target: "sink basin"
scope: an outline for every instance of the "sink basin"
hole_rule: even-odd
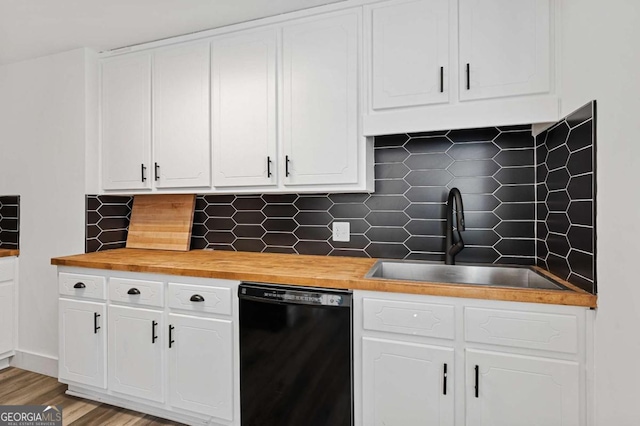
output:
[[[570,290],[561,284],[527,267],[513,266],[493,266],[447,265],[416,261],[390,260],[378,260],[364,277],[367,278],[439,283],[478,285],[518,288],[564,290]]]

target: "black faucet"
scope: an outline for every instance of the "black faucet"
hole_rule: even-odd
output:
[[[455,265],[455,257],[464,247],[464,242],[460,232],[465,230],[464,217],[464,213],[461,193],[458,188],[453,188],[449,191],[446,209],[446,223],[445,246],[445,264],[450,265]],[[455,209],[457,221],[456,226],[457,239],[458,241],[454,243],[453,228],[454,200],[456,207]]]

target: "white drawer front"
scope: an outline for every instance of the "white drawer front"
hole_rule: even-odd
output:
[[[169,283],[168,290],[168,303],[170,308],[211,313],[226,315],[231,315],[232,311],[231,302],[232,293],[230,288],[182,284],[174,283]]]
[[[106,299],[106,278],[101,276],[67,273],[59,273],[59,294],[64,295],[104,300]]]
[[[506,346],[562,352],[576,354],[578,349],[578,320],[576,316],[567,315],[475,308],[465,308],[465,337],[466,341]]]
[[[0,259],[0,282],[8,281],[13,280],[14,276],[15,265],[15,261],[12,257],[8,259]]]
[[[384,300],[363,298],[364,329],[412,335],[424,336],[448,339],[454,339],[455,334],[454,321],[454,307],[449,305],[418,303]]]
[[[163,307],[163,283],[155,281],[138,280],[119,278],[110,278],[109,283],[109,296],[111,301],[128,303],[140,305]]]

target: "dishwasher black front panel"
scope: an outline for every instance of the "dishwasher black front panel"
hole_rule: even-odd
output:
[[[243,426],[352,426],[353,397],[352,380],[351,294],[345,292],[325,292],[313,289],[298,290],[289,288],[244,284],[239,288],[240,304],[240,335],[241,417]]]

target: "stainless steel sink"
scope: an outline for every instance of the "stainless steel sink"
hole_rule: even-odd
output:
[[[534,270],[527,267],[513,266],[491,266],[447,265],[416,261],[390,260],[378,260],[365,276],[365,278],[399,280],[422,282],[492,286],[519,288],[569,290],[561,284],[540,274]]]

